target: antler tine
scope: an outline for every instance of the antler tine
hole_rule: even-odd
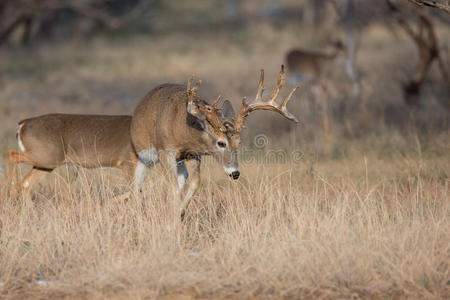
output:
[[[285,117],[297,123],[299,122],[297,118],[288,111],[286,106],[289,101],[293,95],[299,87],[297,86],[293,89],[292,89],[288,96],[284,99],[281,105],[281,109]]]
[[[245,118],[248,114],[249,113],[248,109],[248,105],[246,102],[246,97],[243,97],[242,102],[241,109],[240,107],[239,113],[235,121],[234,126],[235,130],[238,132],[239,132],[245,128],[244,124],[245,120]]]
[[[218,105],[222,98],[222,97],[223,96],[219,95],[216,100],[211,104],[213,105],[211,105],[213,110],[216,110],[217,109],[217,105]]]
[[[190,92],[190,88],[193,80],[193,75],[188,79],[187,86],[187,90],[185,90],[189,93]]]
[[[192,77],[188,80],[188,84],[187,87],[188,87],[187,91],[189,98],[189,103],[192,104],[195,97],[198,89],[200,85],[203,82],[200,80],[198,80],[194,86],[195,87],[190,88],[190,87],[192,83]]]
[[[277,82],[277,84],[273,92],[271,98],[266,102],[271,103],[276,103],[276,99],[283,85],[284,75],[284,65],[281,65],[281,67],[279,75]]]
[[[263,86],[264,80],[264,69],[261,69],[260,72],[260,79],[259,81],[257,93],[255,98],[254,102],[262,101],[262,94],[264,90]]]
[[[202,80],[198,80],[194,86],[191,90],[191,94],[192,92],[194,96],[195,96],[199,87],[202,82]]]

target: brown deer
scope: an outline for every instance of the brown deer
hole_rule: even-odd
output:
[[[332,43],[333,48],[331,52],[327,53],[302,49],[293,49],[286,54],[286,63],[292,83],[302,80],[310,81],[314,83],[318,83],[324,77],[328,74],[339,56],[345,52],[345,48],[342,42],[338,41]]]
[[[197,189],[200,182],[200,173],[201,155],[212,155],[223,167],[227,175],[235,180],[239,178],[240,173],[238,165],[238,150],[241,132],[244,128],[245,119],[254,110],[268,110],[276,112],[295,122],[299,121],[287,110],[286,106],[296,89],[295,87],[280,105],[276,103],[276,99],[283,85],[284,67],[282,65],[277,85],[271,97],[266,101],[262,100],[264,73],[262,69],[257,93],[255,99],[249,104],[244,97],[239,113],[236,119],[231,103],[226,100],[219,110],[220,96],[211,105],[196,96],[200,80],[191,89],[192,79],[189,80],[187,86],[172,84],[163,84],[153,89],[144,97],[135,110],[131,124],[131,136],[133,147],[137,154],[138,160],[135,171],[134,184],[135,192],[139,190],[148,170],[163,158],[170,167],[177,178],[178,186],[177,198],[181,201],[181,217],[183,218],[190,199]],[[184,198],[182,194],[189,174],[184,161],[190,161],[194,164],[191,175]]]
[[[22,189],[28,192],[44,176],[57,167],[66,164],[78,165],[85,168],[112,167],[121,168],[126,178],[133,184],[135,193],[139,192],[147,171],[163,157],[170,165],[177,177],[178,185],[178,197],[181,197],[188,175],[185,161],[193,161],[194,165],[187,191],[181,205],[181,216],[183,217],[190,198],[198,188],[200,181],[200,164],[202,155],[213,155],[222,165],[226,173],[233,179],[238,179],[240,174],[238,164],[237,150],[240,142],[240,134],[243,129],[246,117],[254,110],[269,110],[277,112],[295,122],[299,122],[285,107],[297,88],[294,88],[281,104],[275,103],[283,84],[284,68],[282,65],[277,85],[271,97],[266,101],[262,100],[264,73],[262,69],[257,95],[249,105],[244,97],[237,119],[230,101],[225,101],[220,109],[217,106],[221,98],[217,98],[212,105],[196,96],[200,80],[191,89],[192,79],[188,81],[187,87],[175,84],[162,84],[148,93],[136,108],[133,119],[129,116],[76,115],[52,114],[24,120],[19,123],[16,135],[20,151],[9,150],[9,177],[13,186],[14,199]],[[21,182],[18,178],[17,163],[31,164],[33,168]],[[116,200],[129,198],[130,192],[117,197]]]
[[[110,167],[121,168],[126,178],[131,181],[134,175],[134,170],[137,160],[131,146],[130,132],[131,116],[80,115],[58,114],[49,114],[20,121],[16,132],[16,136],[20,151],[9,150],[9,179],[12,186],[11,196],[14,200],[23,189],[27,194],[36,183],[55,168],[65,164],[72,164],[87,168]],[[17,166],[20,162],[34,166],[22,180],[18,179]]]

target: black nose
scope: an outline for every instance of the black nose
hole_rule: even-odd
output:
[[[240,173],[239,171],[235,171],[233,172],[229,175],[229,176],[233,178],[235,180],[239,178],[240,174]]]

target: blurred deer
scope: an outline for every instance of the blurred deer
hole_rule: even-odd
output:
[[[291,77],[291,83],[295,83],[301,80],[305,80],[314,83],[318,83],[327,76],[335,64],[338,57],[345,53],[345,47],[341,41],[332,42],[332,50],[329,52],[323,52],[300,49],[293,49],[286,54],[286,62],[290,77]]]
[[[290,77],[290,84],[294,85],[301,81],[305,81],[309,83],[308,88],[309,99],[316,107],[315,109],[319,112],[325,134],[328,135],[330,128],[328,114],[328,99],[332,98],[336,91],[335,87],[326,80],[327,77],[336,65],[338,59],[345,54],[346,49],[342,42],[336,41],[332,43],[332,50],[328,52],[323,52],[300,49],[294,49],[288,52],[286,56],[286,61]]]
[[[163,159],[168,165],[177,179],[178,185],[177,197],[181,203],[181,214],[182,220],[191,197],[199,187],[201,158],[204,155],[212,155],[222,166],[226,174],[234,180],[239,179],[240,173],[238,162],[238,147],[240,143],[240,135],[244,128],[244,122],[250,113],[257,110],[268,110],[276,112],[293,121],[298,122],[296,118],[287,110],[286,106],[296,89],[295,87],[279,105],[276,100],[283,85],[284,69],[282,65],[276,87],[270,98],[266,101],[262,100],[264,73],[262,69],[257,93],[255,99],[248,104],[244,97],[237,118],[230,102],[226,100],[219,109],[220,96],[211,104],[197,97],[197,91],[201,82],[199,81],[192,87],[192,78],[186,86],[175,84],[163,84],[150,91],[138,105],[135,110],[131,124],[131,137],[133,146],[138,156],[138,160],[134,175],[134,190],[138,192],[148,170]],[[193,165],[190,175],[185,164],[189,160]],[[184,197],[182,196],[188,176],[191,177]]]
[[[110,167],[121,168],[126,178],[131,181],[134,175],[134,170],[137,159],[132,149],[131,144],[130,132],[131,116],[78,115],[58,114],[49,114],[20,121],[16,133],[16,137],[20,151],[10,150],[8,154],[9,174],[9,180],[12,186],[11,195],[12,199],[16,198],[20,192],[24,191],[28,194],[34,185],[56,168],[65,164],[70,164],[88,168]],[[23,180],[19,179],[17,169],[19,163],[29,164],[33,167],[26,175]]]

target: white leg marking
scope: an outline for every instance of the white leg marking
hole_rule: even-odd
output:
[[[16,130],[16,134],[19,148],[21,152],[25,152],[26,150],[24,146],[20,137],[20,133],[21,129],[24,124],[23,123],[19,125]]]
[[[181,216],[183,217],[186,211],[186,209],[192,196],[196,191],[200,184],[200,166],[201,160],[199,156],[196,160],[196,165],[194,170],[193,171],[191,180],[188,184],[188,189],[181,204]]]
[[[187,169],[184,161],[180,161],[178,162],[177,163],[177,177],[178,187],[178,191],[181,192],[185,184],[188,177],[188,171]]]
[[[139,193],[140,189],[141,186],[146,177],[148,170],[147,166],[143,163],[140,161],[139,160],[135,169],[134,182],[134,191],[137,195]]]
[[[169,150],[167,153],[167,162],[173,172],[177,177],[178,188],[177,195],[181,193],[184,186],[188,177],[188,173],[184,160],[178,161],[177,162],[176,155],[177,152],[173,150]]]
[[[152,148],[148,149],[145,149],[138,153],[139,160],[146,165],[146,166],[151,167],[157,163],[159,162],[159,157],[158,152],[156,149]]]
[[[23,188],[28,188],[29,186],[29,182],[27,181],[26,180],[23,184]]]
[[[140,187],[145,179],[149,169],[159,162],[159,158],[158,151],[153,148],[145,149],[138,153],[138,159],[139,157],[138,163],[135,170],[134,183],[134,191],[137,195],[140,191]]]
[[[197,182],[192,182],[189,186],[188,190],[182,202],[181,207],[181,212],[184,213],[188,204],[190,199],[194,193],[197,189],[199,185],[199,183]]]

